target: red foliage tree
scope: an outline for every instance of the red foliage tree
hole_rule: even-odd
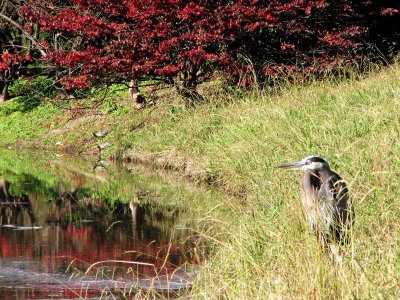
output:
[[[27,67],[33,60],[32,55],[33,43],[36,41],[32,35],[33,30],[25,30],[21,19],[16,11],[17,7],[17,1],[13,1],[5,0],[0,3],[0,102],[8,101],[11,97],[8,90],[11,83],[22,75],[27,75]]]
[[[383,8],[370,2],[316,0],[312,1],[298,0],[271,1],[243,0],[234,1],[222,0],[215,1],[165,0],[146,1],[142,0],[75,0],[65,1],[49,0],[45,1],[30,0],[21,6],[21,15],[38,24],[42,30],[59,35],[65,48],[58,47],[48,51],[47,59],[64,73],[63,80],[67,88],[84,88],[94,85],[148,78],[154,78],[176,84],[183,95],[190,97],[199,96],[196,90],[198,84],[205,80],[216,70],[222,70],[244,85],[252,82],[256,76],[262,79],[288,73],[292,70],[317,73],[334,66],[344,58],[356,58],[362,48],[361,38],[366,36],[373,11],[384,10],[389,14],[398,14],[393,6],[387,5]]]

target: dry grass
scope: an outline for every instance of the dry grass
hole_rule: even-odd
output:
[[[211,104],[203,105],[194,110],[181,110],[172,105],[161,107],[156,119],[150,121],[143,129],[124,137],[125,143],[131,145],[134,153],[158,153],[172,149],[195,160],[212,178],[216,178],[228,189],[239,187],[245,191],[246,198],[243,202],[229,199],[222,203],[223,215],[216,210],[208,213],[219,235],[209,237],[214,245],[214,256],[204,267],[193,291],[193,297],[204,298],[249,299],[284,298],[338,299],[345,298],[395,298],[399,296],[400,238],[399,233],[400,221],[400,145],[399,141],[400,133],[400,66],[394,65],[384,70],[375,72],[366,78],[358,78],[336,81],[315,82],[305,87],[292,85],[282,89],[279,95],[271,95],[258,91],[229,103],[213,98]],[[299,174],[279,172],[273,168],[277,164],[302,158],[315,153],[326,158],[348,183],[355,206],[356,220],[350,245],[345,249],[345,259],[342,266],[333,265],[327,256],[321,253],[315,238],[307,228],[301,212],[298,182]]]

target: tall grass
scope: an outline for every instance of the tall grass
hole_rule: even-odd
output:
[[[219,94],[218,99],[211,97],[211,104],[199,106],[194,110],[184,110],[167,103],[154,116],[150,117],[142,129],[124,135],[123,142],[132,147],[131,153],[153,153],[158,156],[169,155],[169,160],[191,159],[211,177],[230,190],[240,189],[246,196],[244,200],[228,199],[219,207],[225,214],[219,214],[218,209],[208,213],[218,235],[205,234],[214,245],[214,255],[203,267],[193,290],[193,295],[202,298],[250,299],[289,298],[337,299],[342,298],[399,298],[400,238],[400,112],[400,66],[394,65],[384,70],[374,72],[366,78],[318,81],[305,86],[290,85],[281,89],[279,95],[257,91],[225,104],[223,99],[232,98],[232,94]],[[327,159],[333,169],[340,173],[348,183],[356,213],[356,221],[350,243],[345,249],[344,262],[341,266],[332,264],[328,257],[321,252],[316,240],[305,224],[299,199],[299,173],[276,171],[274,165],[299,159],[312,154],[317,154]]]
[[[345,298],[400,298],[400,142],[400,64],[395,64],[383,70],[375,71],[366,77],[355,76],[345,79],[329,79],[304,85],[289,84],[280,88],[278,92],[263,90],[248,92],[227,92],[212,86],[203,87],[209,94],[209,103],[200,105],[194,109],[186,109],[183,103],[171,100],[170,95],[165,93],[166,101],[159,101],[157,106],[137,112],[128,112],[100,117],[79,124],[79,137],[75,137],[77,130],[71,126],[42,139],[43,143],[52,143],[59,140],[97,148],[92,136],[93,131],[109,127],[113,130],[106,138],[125,151],[128,157],[151,157],[154,162],[184,168],[189,175],[199,174],[198,179],[210,179],[227,190],[243,197],[227,196],[217,204],[211,193],[210,200],[195,204],[197,210],[202,210],[204,217],[201,222],[207,223],[202,234],[211,242],[213,255],[203,266],[191,292],[194,298],[248,299],[285,298],[338,299]],[[301,211],[299,184],[300,173],[277,171],[274,165],[299,159],[313,154],[326,158],[332,167],[347,181],[355,208],[356,218],[349,245],[344,250],[344,263],[335,266],[321,250],[316,239],[307,227]]]

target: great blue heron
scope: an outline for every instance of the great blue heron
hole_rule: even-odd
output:
[[[301,180],[301,198],[305,216],[310,227],[314,230],[325,249],[331,248],[332,254],[337,255],[331,246],[333,242],[345,242],[346,238],[346,234],[354,219],[353,210],[349,197],[349,192],[345,183],[337,173],[331,170],[328,163],[322,158],[315,156],[309,156],[298,162],[287,163],[277,166],[277,168],[298,170],[305,171]]]

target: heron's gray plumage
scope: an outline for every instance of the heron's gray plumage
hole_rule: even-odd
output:
[[[301,199],[305,216],[309,225],[315,232],[325,248],[330,244],[334,242],[344,242],[346,238],[346,233],[353,221],[353,210],[349,198],[349,192],[345,183],[337,173],[331,170],[328,163],[320,157],[314,156],[310,156],[298,162],[280,165],[279,168],[300,170],[304,171],[301,181]]]

